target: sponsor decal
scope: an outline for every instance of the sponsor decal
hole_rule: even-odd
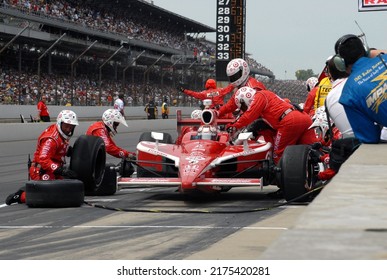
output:
[[[208,92],[207,97],[214,97],[219,96],[219,92],[217,91],[209,93]]]
[[[186,165],[184,168],[183,173],[185,174],[190,173],[194,173],[198,172],[199,168],[199,165],[195,164],[191,164],[193,165]]]
[[[360,12],[367,11],[380,11],[387,10],[387,0],[358,0],[358,9]]]
[[[372,82],[379,82],[377,86],[373,89],[366,99],[367,107],[370,108],[377,113],[378,113],[379,109],[379,107],[383,102],[387,100],[387,92],[386,94],[387,86],[387,74],[386,76],[387,71],[383,73],[383,74],[372,80]]]

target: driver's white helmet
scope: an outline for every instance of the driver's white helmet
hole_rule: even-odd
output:
[[[238,90],[236,93],[235,98],[235,103],[239,109],[243,110],[241,111],[246,111],[249,107],[256,92],[254,89],[246,86],[239,89]]]
[[[245,85],[245,84],[249,77],[250,71],[250,69],[246,61],[240,58],[238,58],[231,60],[228,64],[226,69],[226,73],[229,79],[230,83],[234,85],[236,87],[240,86]]]
[[[306,87],[308,92],[314,88],[318,82],[318,79],[315,77],[311,77],[307,79],[306,83]]]
[[[105,111],[102,116],[102,119],[105,125],[109,128],[111,133],[114,135],[117,133],[116,126],[120,123],[127,127],[128,127],[127,123],[125,119],[120,112],[116,109],[109,109]]]
[[[56,124],[58,130],[62,137],[66,138],[64,139],[69,139],[73,134],[75,126],[79,125],[78,118],[77,120],[77,116],[74,111],[68,110],[63,110],[58,114]],[[70,124],[74,126],[74,127],[72,131],[69,135],[65,134],[62,129],[61,126],[62,123]]]
[[[196,109],[198,110],[194,110],[191,114],[191,118],[194,119],[201,119],[202,111],[203,110]]]

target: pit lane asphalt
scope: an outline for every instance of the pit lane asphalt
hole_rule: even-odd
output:
[[[84,205],[77,208],[30,208],[25,205],[4,206],[3,202],[8,194],[15,191],[27,181],[27,155],[34,152],[37,136],[48,124],[19,124],[23,137],[15,140],[11,137],[0,143],[0,183],[0,259],[17,260],[29,259],[52,260],[78,259],[83,260],[110,260],[127,259],[136,260],[231,259],[256,259],[283,233],[293,226],[298,217],[305,210],[305,205],[297,205],[285,206],[265,211],[246,213],[215,214],[211,213],[200,214],[184,213],[146,213],[114,211]],[[181,194],[170,188],[141,189],[124,189],[112,196],[100,197],[85,196],[85,201],[123,209],[127,208],[169,210],[205,210],[236,211],[269,207],[280,201],[266,197],[268,193],[278,189],[272,185],[261,190],[254,188],[234,189],[215,198],[185,200]],[[141,132],[153,130],[168,132],[175,138],[175,120],[145,120],[129,121],[129,129],[120,127],[120,132],[115,138],[117,144],[129,150],[134,150]],[[72,142],[85,131],[89,123],[85,122],[78,127]],[[114,158],[108,157],[109,162],[118,162]],[[1,128],[2,134],[7,131]]]

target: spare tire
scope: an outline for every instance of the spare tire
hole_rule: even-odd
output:
[[[79,180],[67,179],[59,180],[36,181],[32,180],[26,182],[26,205],[30,207],[55,208],[70,207],[78,207],[82,205],[84,201],[84,187],[83,182]]]
[[[70,169],[76,172],[79,180],[83,182],[86,195],[90,192],[93,193],[98,191],[102,184],[105,170],[106,160],[106,154],[104,141],[100,137],[88,135],[81,135],[75,142],[73,148],[70,164]]]

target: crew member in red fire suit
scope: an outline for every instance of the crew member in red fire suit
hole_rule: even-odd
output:
[[[312,121],[307,114],[297,110],[293,105],[283,100],[273,92],[266,90],[257,91],[248,87],[242,87],[237,91],[234,102],[240,108],[244,107],[246,96],[250,95],[254,96],[251,102],[242,116],[235,122],[227,125],[227,129],[231,128],[236,130],[247,126],[258,118],[262,118],[277,132],[274,139],[273,156],[274,163],[277,165],[285,149],[288,145],[303,144],[314,144],[317,140],[316,134],[314,130],[308,128],[312,125]]]
[[[112,138],[117,132],[117,128],[119,124],[123,124],[124,126],[128,127],[126,121],[120,112],[116,109],[108,109],[103,113],[102,117],[102,121],[95,122],[87,129],[86,135],[92,135],[97,136],[102,138],[105,144],[105,148],[107,153],[112,156],[117,158],[130,159],[136,159],[135,153],[126,150],[122,148],[118,147]]]
[[[65,158],[68,153],[69,147],[69,141],[74,132],[75,127],[79,124],[75,113],[70,110],[63,110],[58,115],[56,124],[51,125],[38,137],[37,145],[29,171],[30,179],[33,180],[53,180],[66,178],[75,179],[78,175],[73,171],[65,168],[66,163]],[[10,195],[6,199],[6,204],[10,205],[14,203],[25,203],[26,196],[25,190],[22,188],[15,193]]]
[[[182,87],[179,88],[180,91],[188,95],[200,100],[211,99],[212,101],[212,108],[220,108],[224,103],[224,97],[229,93],[235,88],[234,85],[231,84],[224,88],[217,88],[216,85],[216,81],[213,79],[209,79],[206,81],[205,88],[206,90],[199,92],[194,91],[186,89]]]
[[[306,99],[304,103],[304,109],[303,107],[304,112],[310,115],[311,116],[313,116],[315,108],[314,107],[314,103],[316,95],[316,93],[318,89],[318,79],[315,77],[311,77],[307,79],[306,84],[306,88],[308,92],[307,98]]]
[[[250,69],[246,61],[240,58],[238,58],[230,61],[227,66],[226,71],[228,77],[231,84],[238,89],[242,87],[247,86],[256,90],[257,91],[266,90],[265,85],[249,75],[250,73]],[[218,117],[221,118],[230,113],[235,112],[238,108],[235,102],[236,91],[226,104],[219,109],[218,113]]]

